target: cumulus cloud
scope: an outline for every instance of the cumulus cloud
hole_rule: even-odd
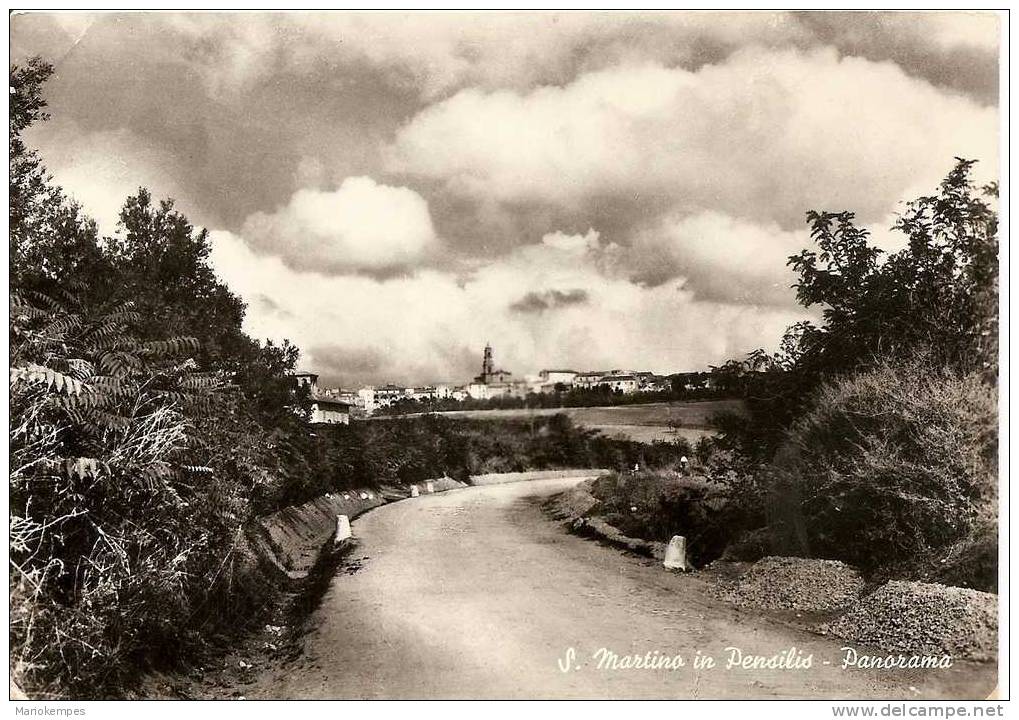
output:
[[[464,381],[476,373],[482,346],[490,340],[496,348],[500,364],[518,374],[532,373],[548,365],[630,366],[664,372],[703,367],[758,346],[774,344],[786,326],[801,316],[792,310],[696,300],[679,278],[651,288],[612,273],[604,262],[612,247],[589,236],[557,236],[523,246],[509,257],[483,264],[464,277],[449,271],[423,270],[409,276],[382,279],[351,275],[328,275],[291,269],[280,258],[255,253],[240,236],[225,232],[214,232],[212,259],[220,275],[245,299],[271,294],[273,303],[250,303],[245,327],[254,337],[290,338],[306,351],[302,362],[323,371],[325,382]],[[562,305],[553,312],[518,313],[510,306],[530,293],[544,298],[550,290],[565,287],[585,294],[587,302]]]
[[[637,228],[629,238],[629,244],[620,254],[618,264],[636,281],[653,285],[679,276],[685,279],[685,286],[697,299],[747,304],[792,307],[796,304],[793,285],[798,278],[788,264],[789,257],[815,247],[805,223],[803,229],[787,231],[772,223],[753,223],[713,211],[705,211],[689,215],[664,215]],[[872,224],[859,226],[869,232],[869,242],[887,255],[903,249],[908,244],[908,236],[892,229],[897,219],[893,214]]]
[[[998,52],[1000,39],[999,18],[996,14],[984,12],[825,12],[821,13],[797,13],[796,17],[812,35],[816,44],[835,46],[842,55],[862,57],[874,61],[893,61],[910,75],[922,78],[937,86],[960,92],[988,105],[996,105],[998,101]]]
[[[788,257],[809,246],[810,238],[806,231],[786,232],[774,224],[760,225],[744,221],[713,211],[687,216],[666,216],[634,234],[631,256],[636,276],[654,283],[680,275],[688,277],[688,287],[700,298],[744,303],[790,305],[794,299],[790,288],[795,278],[786,264]]]
[[[805,225],[802,230],[786,231],[773,223],[756,224],[713,211],[706,211],[690,215],[665,215],[635,231],[625,257],[625,264],[634,279],[654,284],[679,276],[686,278],[686,287],[699,299],[760,305],[795,306],[795,292],[791,289],[797,278],[787,263],[790,257],[815,246]],[[861,227],[870,233],[870,243],[887,254],[903,249],[909,240],[905,234],[891,230],[897,218],[890,215],[881,221]]]
[[[410,87],[424,99],[434,99],[464,86],[525,88],[539,83],[568,82],[579,73],[599,69],[627,59],[653,59],[672,64],[699,64],[722,55],[745,43],[748,36],[763,46],[810,43],[811,32],[795,16],[782,13],[663,13],[477,12],[473,13],[309,13],[286,15],[249,14],[243,24],[227,16],[169,15],[167,21],[186,43],[203,41],[198,63],[209,85],[218,92],[235,92],[282,68],[295,73],[312,74],[337,63],[369,66],[383,70],[388,83]],[[303,42],[290,42],[297,35]]]
[[[565,87],[542,87],[528,92],[465,90],[422,111],[401,129],[388,154],[392,170],[443,180],[451,191],[470,196],[491,196],[506,202],[548,202],[577,205],[608,195],[670,199],[688,212],[711,208],[733,216],[775,222],[788,229],[800,225],[807,208],[852,208],[867,222],[884,217],[906,189],[919,182],[932,188],[955,155],[984,159],[991,175],[996,172],[997,112],[906,75],[894,64],[839,57],[833,49],[806,52],[747,49],[694,72],[657,65],[622,66],[581,76]]]
[[[244,223],[242,234],[255,248],[278,255],[292,267],[304,270],[332,271],[355,269],[378,271],[406,267],[420,260],[437,248],[438,242],[426,201],[411,189],[380,184],[367,177],[346,178],[337,189],[330,191],[306,188],[296,191],[286,205],[272,213],[254,213]]]

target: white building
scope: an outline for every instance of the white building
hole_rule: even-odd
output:
[[[592,371],[580,372],[574,378],[573,383],[575,387],[582,388],[592,388],[598,386],[604,377],[611,375],[614,371],[601,371]]]
[[[405,388],[405,397],[421,402],[427,402],[435,399],[436,395],[434,387],[427,386],[425,387],[413,387]]]
[[[388,407],[400,399],[407,397],[406,389],[392,384],[376,387],[374,391],[375,395],[376,408]]]
[[[472,399],[481,400],[486,400],[513,394],[516,386],[512,383],[492,383],[472,382],[466,388],[467,395]]]
[[[351,404],[343,401],[329,392],[319,390],[317,384],[319,376],[315,373],[304,371],[296,371],[292,375],[298,387],[307,387],[311,401],[311,413],[310,422],[314,424],[349,424]],[[336,394],[341,393],[337,389]]]
[[[574,381],[578,374],[575,370],[564,370],[546,369],[540,371],[539,376],[543,384],[560,384],[569,386],[573,385]]]
[[[350,424],[350,404],[329,398],[325,397],[314,397],[311,408],[311,417],[310,422],[314,424]]]
[[[639,389],[639,380],[632,375],[608,375],[601,378],[597,384],[599,386],[603,385],[607,386],[614,391],[622,392],[628,394],[635,392]]]
[[[358,406],[362,408],[366,415],[372,415],[377,408],[374,386],[366,386],[358,389]]]

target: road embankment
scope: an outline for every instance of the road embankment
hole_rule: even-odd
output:
[[[268,571],[288,585],[299,586],[315,566],[324,550],[333,541],[337,515],[346,515],[351,519],[382,505],[412,497],[412,484],[404,485],[388,485],[377,488],[361,488],[330,493],[298,506],[292,506],[258,519],[248,533],[249,548]],[[506,473],[494,473],[471,476],[470,485],[490,485],[539,480],[587,477],[604,473],[604,469],[561,469]],[[451,491],[468,486],[447,476],[423,481],[415,484],[420,494]]]

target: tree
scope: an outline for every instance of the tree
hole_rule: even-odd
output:
[[[59,187],[54,186],[37,152],[27,148],[21,136],[24,130],[33,124],[47,119],[46,102],[42,95],[42,87],[53,71],[52,65],[34,57],[24,66],[13,65],[10,69],[9,188],[9,258],[12,285],[51,291],[62,281],[68,281],[88,275],[103,277],[103,261],[95,223],[83,215],[79,205],[66,197]]]
[[[236,365],[237,356],[248,354],[250,341],[241,330],[245,307],[242,301],[217,278],[209,262],[211,250],[206,229],[196,230],[182,213],[176,210],[172,199],[156,203],[147,190],[141,187],[136,195],[128,198],[121,212],[119,232],[107,240],[107,250],[114,272],[120,280],[117,296],[131,299],[153,330],[192,333],[201,340],[202,352],[199,360],[205,367],[221,367],[225,364]]]
[[[144,188],[126,203],[116,237],[99,239],[94,222],[53,183],[38,155],[23,144],[21,131],[46,117],[41,87],[53,68],[39,60],[11,68],[10,348],[11,660],[17,682],[27,682],[27,690],[102,696],[122,692],[142,663],[173,661],[196,640],[195,628],[208,621],[222,630],[254,618],[251,608],[264,600],[267,589],[236,549],[254,510],[276,510],[290,480],[308,466],[309,432],[286,374],[298,360],[295,346],[260,345],[242,333],[243,303],[216,278],[209,262],[208,233],[195,230],[168,200],[156,205]]]
[[[220,376],[195,372],[190,355],[198,348],[194,338],[139,339],[131,330],[142,318],[128,306],[92,307],[66,292],[62,301],[31,291],[10,296],[10,455],[12,658],[18,677],[29,676],[33,688],[55,677],[81,691],[100,692],[118,685],[134,654],[155,650],[171,654],[183,642],[179,629],[193,614],[203,589],[212,587],[211,570],[220,557],[242,500],[233,477],[213,477],[204,453],[193,451],[193,423],[211,404],[209,395],[224,385]]]
[[[936,193],[910,202],[893,229],[908,236],[908,246],[885,257],[848,213],[810,212],[807,217],[816,246],[789,258],[800,279],[795,286],[800,304],[821,307],[821,324],[802,323],[789,329],[776,355],[754,354],[748,361],[727,363],[718,374],[731,383],[744,383],[751,417],[726,419],[718,446],[734,451],[767,492],[768,534],[776,552],[841,559],[877,573],[944,577],[953,582],[992,589],[996,570],[998,247],[995,187],[975,188],[970,179],[973,161],[959,159]]]
[[[823,306],[823,326],[804,328],[798,344],[799,355],[794,368],[813,385],[823,378],[840,375],[887,357],[907,358],[919,352],[962,371],[973,369],[997,371],[998,266],[997,216],[987,199],[996,195],[996,186],[976,189],[969,178],[975,161],[958,159],[936,194],[915,199],[892,228],[909,236],[908,246],[881,261],[882,250],[870,245],[867,230],[855,227],[853,213],[811,212],[806,216],[819,251],[806,250],[790,258],[790,265],[798,272],[797,297],[804,307]]]
[[[882,250],[872,245],[867,230],[856,226],[853,212],[807,212],[807,219],[816,248],[806,249],[788,260],[800,277],[795,285],[798,300],[805,307],[822,307],[822,324],[801,322],[788,329],[776,354],[754,351],[745,361],[732,360],[712,372],[720,384],[742,391],[750,410],[750,418],[727,418],[723,423],[725,444],[757,462],[769,462],[783,440],[784,432],[804,411],[812,395],[825,383],[888,361],[903,364],[920,355],[930,367],[946,367],[959,374],[980,370],[993,383],[997,372],[998,296],[998,220],[992,204],[997,193],[995,184],[977,189],[970,180],[974,161],[959,159],[936,193],[910,202],[892,229],[910,238],[906,248],[885,257]]]

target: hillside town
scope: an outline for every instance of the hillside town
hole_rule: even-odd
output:
[[[486,343],[480,373],[467,383],[437,383],[425,385],[405,385],[397,384],[367,385],[357,388],[319,388],[319,375],[309,371],[295,371],[294,376],[298,385],[308,387],[312,401],[312,423],[345,424],[352,418],[365,417],[384,412],[399,402],[412,402],[427,407],[438,401],[466,402],[470,400],[483,401],[505,398],[524,399],[531,395],[546,395],[574,390],[601,390],[616,394],[659,393],[671,390],[677,382],[685,390],[711,390],[712,380],[709,372],[694,372],[660,375],[652,372],[618,368],[602,370],[547,369],[515,379],[512,372],[496,367],[493,347]]]

